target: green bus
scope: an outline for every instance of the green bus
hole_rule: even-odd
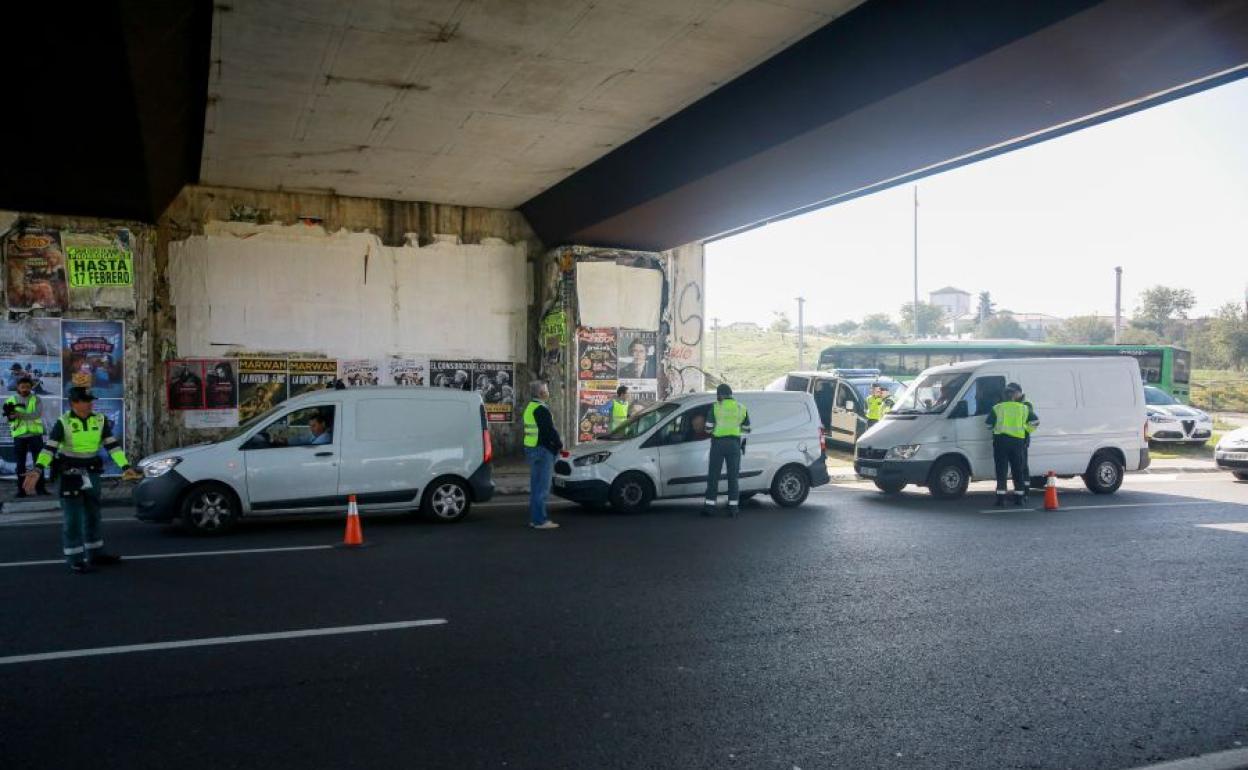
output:
[[[1164,390],[1183,402],[1188,404],[1190,395],[1191,352],[1173,346],[1151,345],[1056,345],[1014,340],[976,340],[962,342],[946,341],[899,344],[861,344],[832,346],[821,351],[818,366],[819,370],[842,369],[879,369],[882,374],[904,381],[913,378],[928,367],[970,360],[1017,358],[1124,355],[1134,357],[1139,363],[1144,382]]]

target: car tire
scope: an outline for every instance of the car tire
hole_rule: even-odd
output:
[[[466,485],[460,480],[453,478],[441,478],[436,480],[426,488],[421,505],[421,512],[427,518],[440,523],[453,523],[461,521],[468,515],[471,507],[471,499]]]
[[[928,488],[931,495],[937,499],[946,500],[952,500],[960,498],[966,493],[970,482],[970,474],[966,465],[958,459],[950,458],[938,461],[933,467],[928,478]]]
[[[184,530],[191,534],[199,536],[219,535],[230,531],[235,525],[241,513],[241,506],[232,489],[223,483],[210,482],[194,486],[183,496],[180,513],[180,519]]]
[[[1122,464],[1114,455],[1107,452],[1101,452],[1094,455],[1083,478],[1086,487],[1095,494],[1111,494],[1117,491],[1123,482],[1125,469]]]
[[[781,507],[788,508],[800,506],[807,499],[810,489],[810,481],[807,471],[799,466],[791,465],[781,468],[776,474],[771,484],[770,494],[774,502]]]
[[[1237,480],[1242,481],[1248,481],[1248,472],[1232,472],[1232,474]]]
[[[900,481],[882,481],[877,479],[873,482],[879,490],[887,494],[896,494],[901,492],[905,487],[907,483]]]
[[[645,511],[649,506],[654,497],[654,490],[649,478],[640,472],[628,472],[621,475],[615,479],[610,488],[609,499],[612,508],[622,513],[639,513]]]

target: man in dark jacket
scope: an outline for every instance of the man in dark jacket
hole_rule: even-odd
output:
[[[546,502],[551,487],[554,463],[563,447],[559,434],[553,423],[553,417],[545,402],[549,397],[548,385],[542,381],[534,381],[530,383],[531,399],[523,412],[525,454],[530,466],[530,526],[536,529],[555,529],[560,526],[549,519]]]

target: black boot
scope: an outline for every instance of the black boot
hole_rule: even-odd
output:
[[[91,554],[90,560],[93,565],[114,565],[122,562],[122,558],[120,555],[108,553],[101,551]]]
[[[1005,506],[1005,496],[1000,494],[996,495],[995,507],[1001,508]]]
[[[81,560],[77,560],[70,562],[69,567],[72,574],[86,574],[94,572],[94,568],[86,562]]]

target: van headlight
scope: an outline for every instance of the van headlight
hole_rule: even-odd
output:
[[[156,478],[164,475],[180,463],[182,458],[178,457],[170,457],[149,462],[143,461],[139,463],[139,467],[147,478]]]
[[[611,453],[608,451],[604,451],[578,457],[573,460],[573,465],[580,467],[602,463],[610,457]]]
[[[921,445],[917,444],[911,445],[901,445],[892,447],[887,454],[888,458],[906,460],[911,459],[919,450]]]

